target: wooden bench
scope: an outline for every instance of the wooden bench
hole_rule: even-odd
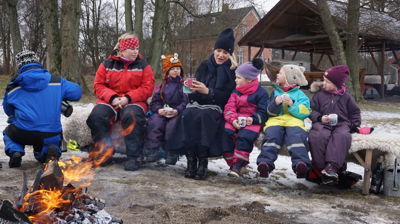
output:
[[[357,163],[363,167],[364,169],[362,193],[368,196],[371,183],[372,172],[372,168],[374,168],[377,160],[381,155],[385,155],[390,154],[390,157],[400,157],[400,142],[395,142],[400,139],[400,134],[373,133],[369,135],[353,134],[352,137],[352,145],[349,151],[349,155],[347,158],[346,162],[353,162]],[[261,149],[262,141],[264,134],[260,134],[259,138],[256,140],[255,145],[257,148]],[[282,155],[286,155],[289,156],[285,146],[278,152]],[[389,164],[393,161],[388,161],[385,163]]]
[[[375,168],[376,161],[380,155],[385,155],[385,157],[400,157],[400,141],[399,143],[400,136],[399,134],[377,133],[373,133],[369,135],[353,134],[352,137],[352,144],[351,148],[349,152],[364,169],[363,182],[362,193],[366,195],[369,194],[370,184],[371,186],[372,168]],[[390,164],[391,161],[385,161]]]

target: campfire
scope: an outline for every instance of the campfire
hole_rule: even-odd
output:
[[[89,154],[87,158],[73,156],[70,160],[66,161],[51,160],[42,166],[37,170],[35,179],[32,186],[28,189],[26,175],[24,174],[22,191],[20,196],[13,205],[9,200],[0,201],[0,224],[7,223],[30,223],[51,224],[56,223],[60,224],[67,223],[97,223],[101,224],[118,223],[124,223],[120,218],[113,217],[104,210],[106,204],[103,200],[94,198],[86,194],[87,187],[91,185],[95,175],[93,168],[97,168],[103,163],[111,158],[113,154],[113,148],[102,145],[95,145],[96,150],[92,150]],[[133,130],[133,124],[120,132],[123,137]]]

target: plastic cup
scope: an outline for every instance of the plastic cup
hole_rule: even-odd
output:
[[[329,124],[332,126],[336,126],[338,122],[338,115],[336,114],[329,114],[328,117],[330,120]]]

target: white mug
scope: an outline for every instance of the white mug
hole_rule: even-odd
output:
[[[328,117],[330,120],[329,124],[332,126],[333,126],[337,125],[338,121],[338,115],[336,114],[329,114]]]
[[[238,117],[238,125],[241,127],[245,127],[246,125],[246,123],[247,117]]]

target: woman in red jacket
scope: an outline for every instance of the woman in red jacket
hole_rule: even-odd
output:
[[[126,33],[119,37],[118,42],[114,49],[113,55],[103,61],[98,68],[94,81],[94,92],[97,97],[96,105],[87,119],[87,123],[91,130],[92,138],[95,143],[101,143],[107,146],[111,146],[111,126],[117,122],[120,122],[123,129],[126,129],[135,123],[133,131],[124,137],[126,148],[126,152],[128,159],[124,166],[125,170],[133,171],[138,169],[138,158],[142,155],[142,151],[145,128],[145,114],[148,109],[147,99],[151,96],[154,86],[154,75],[152,69],[139,53],[139,40],[132,34]]]

